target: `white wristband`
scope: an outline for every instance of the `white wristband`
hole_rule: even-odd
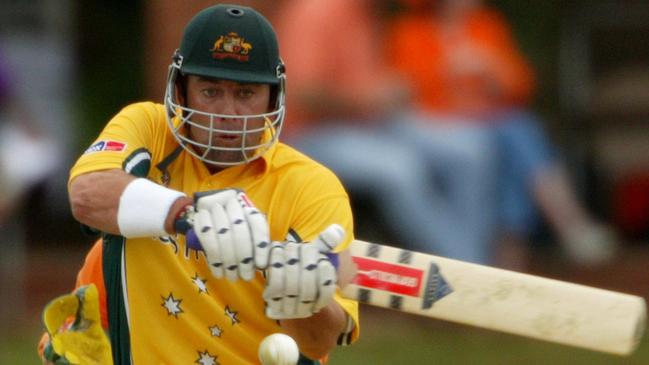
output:
[[[138,178],[129,183],[121,195],[117,215],[117,222],[121,235],[127,238],[148,237],[155,237],[167,235],[164,226],[170,208],[177,199],[186,195],[180,192],[167,188],[143,178]]]

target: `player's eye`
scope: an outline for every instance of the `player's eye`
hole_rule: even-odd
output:
[[[206,88],[201,90],[201,94],[207,97],[214,97],[219,95],[219,90],[215,88]]]
[[[255,94],[254,90],[251,88],[243,87],[245,88],[240,88],[237,92],[237,93],[240,98],[247,99],[251,97]]]

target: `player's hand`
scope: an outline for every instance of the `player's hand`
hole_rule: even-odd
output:
[[[270,249],[270,240],[268,223],[265,217],[252,203],[244,192],[233,189],[226,189],[195,194],[195,204],[194,229],[196,236],[205,252],[212,274],[218,278],[226,277],[233,281],[239,279],[250,280],[254,278],[256,269],[265,269],[268,264],[268,257]]]
[[[266,316],[272,319],[286,319],[305,318],[310,316],[329,304],[335,292],[337,275],[336,269],[326,254],[332,251],[345,238],[345,231],[341,226],[334,224],[325,229],[312,243],[275,242],[271,248],[270,257],[270,264],[267,271],[267,281],[263,296],[266,303]]]

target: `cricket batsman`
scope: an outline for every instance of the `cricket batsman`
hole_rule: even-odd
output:
[[[72,168],[69,180],[69,196],[74,218],[102,234],[99,242],[92,248],[78,277],[77,291],[49,305],[44,317],[52,319],[42,343],[44,362],[77,364],[88,358],[101,365],[107,350],[114,364],[257,364],[257,349],[262,338],[280,331],[294,338],[300,348],[300,364],[320,364],[336,346],[352,343],[359,334],[357,303],[340,297],[336,292],[337,271],[326,254],[330,251],[341,252],[353,239],[353,220],[348,196],[335,174],[279,140],[285,112],[285,72],[273,27],[261,14],[249,7],[222,4],[203,9],[187,25],[169,68],[164,105],[146,101],[129,105],[116,114]],[[107,345],[96,342],[96,329],[101,323],[109,338]],[[191,240],[178,232],[195,231]],[[83,351],[98,351],[89,355]]]

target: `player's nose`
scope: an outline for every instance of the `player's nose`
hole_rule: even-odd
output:
[[[218,114],[229,115],[237,115],[236,106],[236,102],[234,96],[230,93],[226,93],[223,98],[219,100],[218,109]],[[226,119],[225,117],[220,119]]]

